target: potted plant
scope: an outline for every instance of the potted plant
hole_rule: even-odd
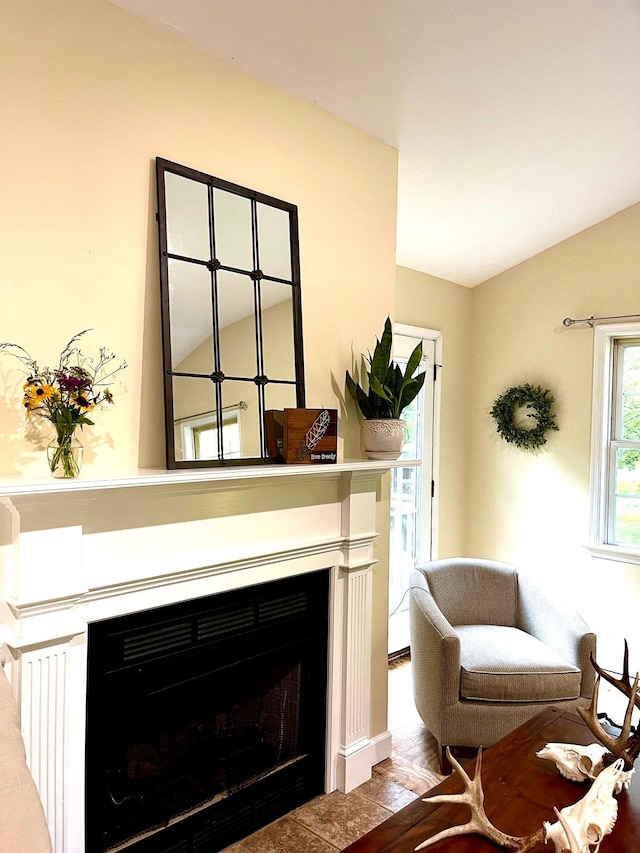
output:
[[[395,459],[399,457],[405,436],[405,424],[401,416],[402,411],[413,401],[424,385],[425,372],[414,375],[422,359],[422,341],[415,347],[404,370],[392,360],[392,330],[390,318],[386,318],[381,340],[376,339],[373,355],[364,356],[367,385],[367,391],[346,372],[346,386],[356,403],[363,417],[361,432],[363,447],[367,456],[376,459]]]

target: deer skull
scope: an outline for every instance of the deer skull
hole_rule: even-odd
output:
[[[604,767],[603,756],[608,752],[607,748],[600,744],[593,744],[586,746],[562,743],[547,743],[544,748],[536,753],[537,757],[554,762],[561,775],[574,782],[582,782],[588,779],[594,780]]]
[[[613,830],[617,816],[618,805],[613,793],[621,788],[624,762],[618,758],[614,763],[600,772],[590,789],[580,801],[563,809],[559,813],[565,819],[552,824],[544,822],[545,842],[554,844],[556,853],[563,853],[570,848],[570,840],[562,823],[568,824],[575,841],[579,853],[598,853],[602,839]]]
[[[582,782],[588,779],[593,780],[601,773],[605,765],[605,756],[609,754],[607,748],[600,744],[592,744],[585,746],[563,743],[547,743],[544,748],[536,753],[537,757],[554,762],[560,774],[571,781]],[[624,788],[628,788],[635,769],[621,772],[616,788],[615,793],[619,793]]]

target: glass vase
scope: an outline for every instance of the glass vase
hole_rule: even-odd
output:
[[[47,452],[48,463],[52,475],[57,478],[73,478],[79,475],[82,462],[83,452],[83,446],[74,434],[60,435],[48,445]]]

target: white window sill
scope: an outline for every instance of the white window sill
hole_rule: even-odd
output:
[[[630,547],[624,547],[604,544],[602,545],[593,545],[587,546],[590,554],[596,558],[612,560],[620,562],[631,563],[640,565],[640,550],[634,549]]]

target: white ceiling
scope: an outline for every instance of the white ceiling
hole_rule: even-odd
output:
[[[640,0],[111,0],[118,5],[344,119],[398,148],[399,178],[397,263],[471,287],[640,200]]]

